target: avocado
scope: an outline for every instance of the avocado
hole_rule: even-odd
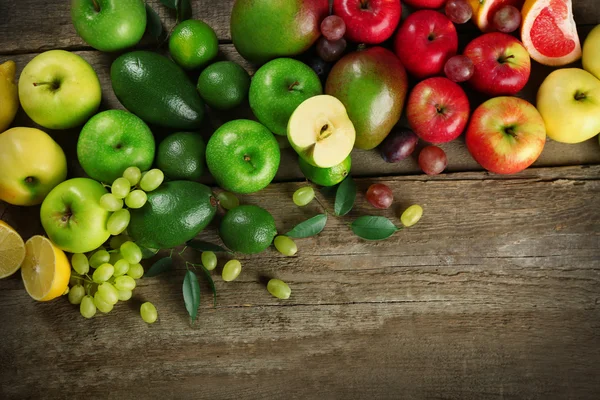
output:
[[[130,237],[141,246],[156,249],[166,249],[178,246],[192,239],[210,223],[215,215],[217,207],[217,201],[209,187],[200,183],[189,181],[173,181],[164,183],[157,189],[147,194],[148,198],[147,202],[141,209],[130,209],[131,219],[127,230]]]
[[[113,89],[117,97],[124,107],[148,123],[173,129],[192,130],[198,128],[204,116],[204,103],[193,84],[182,69],[169,59],[159,54],[147,51],[134,51],[122,55],[115,60],[111,67],[111,79]]]

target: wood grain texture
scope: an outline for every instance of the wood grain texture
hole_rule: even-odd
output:
[[[213,274],[218,292],[218,307],[212,309],[208,286],[204,283],[199,323],[190,328],[181,297],[181,288],[185,267],[179,259],[176,271],[140,281],[133,300],[117,306],[112,314],[87,321],[65,299],[36,304],[25,294],[18,276],[0,281],[0,397],[10,399],[31,397],[148,398],[173,398],[412,399],[433,398],[456,399],[596,399],[600,394],[597,366],[600,362],[600,296],[600,210],[598,206],[600,167],[533,169],[525,175],[506,180],[491,179],[484,173],[447,174],[435,180],[409,177],[358,179],[360,194],[374,181],[388,184],[397,196],[393,210],[375,212],[359,193],[357,205],[347,218],[331,218],[320,236],[298,240],[299,256],[286,258],[271,249],[260,255],[238,257],[245,267],[238,280],[226,284],[219,279],[220,266]],[[426,211],[421,222],[383,242],[366,242],[350,234],[347,224],[358,215],[377,214],[392,217],[412,203],[421,203]],[[261,205],[273,213],[281,233],[320,210],[316,202],[302,209],[292,206],[291,196],[301,183],[274,183],[258,195],[243,196],[244,203]],[[292,297],[286,301],[275,300],[265,291],[264,282],[273,276],[285,280],[292,288]],[[159,308],[159,322],[147,327],[137,313],[141,301],[151,301]],[[34,220],[15,207],[6,209],[2,218],[27,232],[26,219]],[[218,243],[214,224],[198,237]],[[189,249],[183,254],[188,261],[199,261],[198,254]],[[332,199],[322,198],[329,207]]]

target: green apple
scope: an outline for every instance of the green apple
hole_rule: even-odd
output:
[[[138,43],[144,34],[146,27],[146,12],[144,0],[71,0],[71,18],[76,31],[86,43],[100,51],[111,52],[125,49]]]
[[[259,121],[272,132],[279,135],[286,135],[288,121],[292,113],[304,100],[322,93],[322,86],[319,78],[313,70],[302,62],[288,58],[280,58],[269,62],[261,67],[255,74],[251,82],[249,93],[249,102],[253,112]]]
[[[537,107],[545,123],[548,137],[556,141],[566,143],[580,143],[600,133],[600,81],[587,71],[576,68],[558,69],[547,76],[537,92]]]
[[[305,100],[293,113],[289,121],[287,132],[289,142],[296,152],[309,164],[321,168],[331,168],[343,162],[351,152],[355,142],[356,134],[353,124],[348,115],[344,106],[337,98],[327,95],[320,95]]]
[[[584,69],[592,74],[597,78],[600,79],[600,25],[597,25],[588,35],[584,43],[583,50],[582,61]]]
[[[280,152],[278,144],[275,138],[267,128],[257,122],[249,120],[236,120],[225,123],[210,137],[206,150],[206,159],[208,168],[220,187],[226,190],[238,193],[252,193],[261,190],[271,182],[277,171],[280,161]]]
[[[111,236],[106,227],[110,213],[100,206],[99,201],[101,196],[108,192],[103,185],[98,182],[88,178],[74,178],[61,183],[50,192],[42,203],[40,214],[42,225],[50,240],[62,250],[73,253],[83,253],[91,251],[102,245]]]
[[[120,110],[108,110],[100,113],[91,118],[85,125],[80,134],[77,145],[77,157],[84,171],[93,179],[109,184],[122,175],[125,169],[135,165],[143,171],[150,169],[154,160],[155,150],[155,144],[153,134],[147,125],[138,117],[128,112]]]
[[[35,57],[26,65],[21,74],[18,86],[19,97],[23,109],[32,120],[43,127],[51,129],[68,129],[82,124],[96,112],[100,104],[101,98],[101,88],[99,80],[91,65],[78,55],[62,50],[50,50]]]

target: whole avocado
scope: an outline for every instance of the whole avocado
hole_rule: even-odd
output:
[[[320,25],[322,21],[329,13],[329,5],[327,0],[236,0],[232,9],[230,30],[233,43],[238,52],[246,59],[255,63],[263,63],[277,57],[297,55],[306,51],[316,42],[320,35]]]
[[[145,121],[156,125],[174,129],[191,130],[198,128],[202,121],[204,114],[204,103],[193,84],[182,69],[169,59],[156,53],[147,51],[134,51],[122,55],[115,60],[111,67],[111,79],[113,89],[117,97],[124,107]]]
[[[130,237],[141,246],[154,249],[167,249],[183,244],[187,241],[192,239],[210,223],[215,215],[217,208],[217,202],[211,190],[208,186],[193,181],[173,181],[164,183],[157,189],[147,194],[148,198],[147,202],[141,209],[130,209],[131,217],[130,223],[127,229]]]

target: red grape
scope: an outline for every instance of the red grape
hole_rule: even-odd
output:
[[[505,5],[498,9],[495,13],[493,17],[493,24],[496,29],[501,32],[506,33],[510,33],[515,31],[520,26],[521,22],[521,14],[519,10],[515,7],[511,5]]]
[[[332,15],[327,17],[322,21],[321,26],[321,32],[327,39],[331,41],[335,41],[341,39],[344,35],[346,31],[346,26],[342,18],[336,15]]]
[[[453,22],[457,24],[463,24],[467,22],[471,19],[472,15],[472,9],[467,0],[449,0],[446,4],[445,9],[445,13],[448,18]]]
[[[418,136],[413,132],[409,130],[402,130],[398,131],[394,131],[386,137],[381,146],[381,153],[382,157],[386,162],[391,163],[399,162],[412,154],[418,141]]]
[[[470,79],[474,72],[474,65],[472,61],[469,57],[462,55],[457,55],[450,58],[446,63],[444,67],[444,72],[447,77],[451,80],[455,82],[464,82]]]
[[[386,209],[390,207],[393,201],[393,194],[391,190],[387,185],[383,184],[372,184],[368,189],[366,194],[366,198],[369,203],[373,206],[380,209]]]
[[[439,174],[446,168],[447,164],[447,157],[445,152],[440,148],[436,146],[427,146],[421,150],[418,160],[419,165],[422,170],[428,175],[435,175]]]
[[[346,48],[346,42],[343,38],[336,41],[328,41],[325,37],[321,37],[318,41],[316,47],[317,53],[324,61],[329,62],[333,62],[338,60],[343,54]]]

